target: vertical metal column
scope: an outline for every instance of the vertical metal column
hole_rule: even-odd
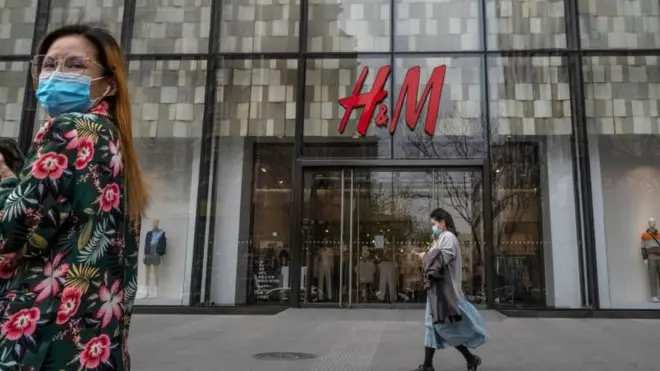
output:
[[[215,201],[209,195],[209,187],[216,184],[210,184],[211,166],[213,161],[211,157],[213,152],[214,121],[216,98],[216,78],[218,65],[216,56],[220,49],[220,25],[222,17],[222,5],[220,1],[213,1],[211,6],[210,27],[207,62],[207,71],[205,83],[204,111],[202,129],[199,170],[196,216],[194,232],[194,240],[191,267],[190,306],[199,304],[202,300],[201,294],[202,290],[203,278],[202,270],[207,269],[207,282],[212,271],[210,267],[212,263],[211,258],[204,267],[204,259],[205,251],[212,248],[214,227],[209,228],[209,235],[206,231],[208,216],[215,212]]]
[[[125,0],[124,5],[120,39],[120,43],[123,52],[128,62],[129,59],[128,56],[130,55],[132,43],[135,18],[136,0]]]
[[[354,172],[351,168],[350,173],[350,196],[349,219],[349,264],[348,268],[349,280],[348,287],[349,285],[348,298],[348,307],[352,306],[353,279],[353,275],[351,272],[353,265],[353,225],[354,191]]]
[[[339,253],[340,257],[339,262],[340,262],[339,273],[339,291],[338,293],[339,307],[343,307],[343,296],[344,282],[343,278],[344,270],[344,261],[343,263],[344,253],[343,249],[344,241],[344,218],[345,206],[344,208],[345,200],[345,171],[343,168],[341,171],[341,185],[340,208],[340,224]],[[350,275],[350,268],[349,273]]]
[[[301,264],[300,260],[301,256],[301,241],[303,190],[303,180],[302,167],[297,165],[303,151],[305,106],[304,104],[305,96],[306,60],[305,53],[307,49],[308,0],[301,0],[300,5],[299,37],[297,61],[296,102],[296,116],[294,128],[294,150],[291,179],[293,191],[293,201],[292,220],[290,236],[290,245],[292,272],[290,278],[291,293],[289,306],[293,307],[300,307]]]
[[[31,74],[31,68],[28,68],[24,93],[22,108],[22,112],[18,136],[18,142],[21,149],[26,154],[31,145],[33,137],[33,130],[36,118],[37,100],[34,94],[34,80]],[[51,5],[51,0],[38,0],[37,5],[35,26],[33,32],[31,49],[30,54],[34,55],[42,39],[46,36],[50,18]]]
[[[578,247],[579,256],[585,255],[580,264],[580,270],[585,270],[586,275],[580,275],[582,299],[583,304],[597,310],[600,307],[595,237],[594,232],[594,221],[591,182],[590,177],[591,172],[588,149],[588,134],[586,120],[583,73],[578,1],[574,0],[564,0],[567,44],[569,50],[568,59],[568,66],[570,90],[572,134],[571,149],[574,168],[573,174],[580,187],[574,187],[577,207],[576,212],[576,220],[580,223],[577,227],[578,239],[583,248]],[[584,287],[584,276],[586,276],[586,291]]]

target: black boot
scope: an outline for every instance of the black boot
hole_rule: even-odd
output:
[[[471,353],[467,347],[463,345],[460,345],[455,348],[464,356],[464,357],[467,363],[467,370],[470,371],[477,371],[478,366],[481,365],[482,361],[479,357]]]
[[[434,371],[433,363],[432,363],[435,350],[434,348],[429,347],[425,347],[425,353],[424,364],[421,365],[415,369],[410,371]]]
[[[475,355],[474,355],[471,361],[467,363],[467,370],[470,371],[477,371],[479,364],[480,366],[482,362],[481,358]]]
[[[435,371],[433,367],[434,366],[426,367],[424,365],[420,365],[420,366],[413,370],[410,371]]]

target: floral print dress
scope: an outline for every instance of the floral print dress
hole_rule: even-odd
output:
[[[16,177],[3,180],[0,184],[0,370],[130,370],[130,362],[127,349],[127,339],[133,301],[137,288],[137,253],[139,225],[130,221],[127,214],[124,177],[118,132],[108,111],[108,103],[102,102],[91,113],[62,115],[48,121],[37,133],[23,170]]]

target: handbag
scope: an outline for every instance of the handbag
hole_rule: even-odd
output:
[[[655,237],[653,234],[649,233],[651,237],[655,242],[657,246],[652,247],[650,248],[644,249],[643,256],[644,260],[647,260],[649,254],[658,255],[660,255],[660,243]]]
[[[25,156],[21,150],[17,142],[13,139],[4,138],[0,140],[0,153],[3,157],[8,168],[12,170],[17,175],[22,169],[24,165],[25,161]]]

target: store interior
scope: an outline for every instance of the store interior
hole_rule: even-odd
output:
[[[660,258],[655,254],[650,254],[646,260],[643,250],[658,245],[653,239],[644,238],[645,233],[654,226],[649,224],[649,219],[658,220],[656,227],[660,228],[660,144],[657,136],[627,135],[600,135],[590,137],[590,152],[596,240],[601,307],[619,309],[660,309],[660,302],[653,299],[658,297],[657,291],[660,269],[657,262]]]

